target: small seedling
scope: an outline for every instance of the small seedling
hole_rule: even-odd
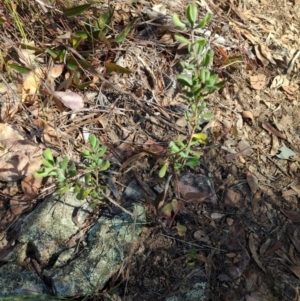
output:
[[[182,92],[189,109],[184,113],[190,129],[189,140],[183,140],[179,137],[176,142],[172,141],[169,143],[170,155],[165,160],[163,165],[159,172],[159,177],[164,177],[170,164],[174,167],[175,171],[178,172],[185,166],[194,167],[200,165],[199,160],[202,154],[199,148],[205,143],[207,136],[201,132],[201,120],[207,120],[211,119],[213,115],[204,113],[206,106],[204,99],[210,94],[221,88],[224,85],[224,81],[219,82],[217,75],[211,73],[209,67],[213,60],[214,52],[208,46],[204,38],[195,38],[196,30],[204,27],[211,19],[211,14],[206,14],[202,20],[198,23],[198,10],[196,4],[193,2],[186,7],[186,20],[181,20],[178,15],[174,15],[173,20],[176,26],[190,30],[190,40],[181,35],[176,34],[175,37],[177,41],[187,46],[188,50],[188,60],[181,62],[183,72],[177,76],[178,82],[184,87]]]
[[[81,150],[84,158],[83,162],[79,167],[84,172],[78,172],[74,162],[71,163],[69,157],[60,158],[62,157],[54,158],[51,149],[46,149],[43,153],[43,158],[42,160],[43,166],[41,170],[35,173],[35,177],[39,178],[44,177],[53,177],[56,181],[59,194],[64,194],[73,187],[78,199],[84,199],[89,196],[98,199],[102,197],[103,188],[99,183],[99,173],[108,169],[110,165],[108,161],[103,160],[103,156],[106,152],[108,148],[104,145],[101,145],[100,140],[94,135],[90,135],[89,138],[90,150],[86,149]],[[78,179],[77,175],[84,175],[83,177]]]

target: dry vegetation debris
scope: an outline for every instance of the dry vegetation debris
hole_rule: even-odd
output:
[[[180,237],[165,223],[156,220],[142,238],[136,253],[124,266],[124,271],[111,281],[108,291],[121,281],[127,280],[119,293],[127,300],[156,300],[172,293],[183,275],[187,275],[193,267],[204,268],[211,287],[210,300],[299,300],[300,257],[299,208],[300,184],[300,117],[299,86],[300,47],[299,43],[300,1],[258,0],[223,1],[201,0],[196,2],[204,15],[208,10],[214,14],[213,20],[202,33],[215,53],[213,68],[226,83],[223,89],[209,98],[208,107],[215,117],[205,124],[203,131],[209,136],[200,168],[193,170],[194,174],[209,174],[216,196],[211,199],[209,193],[184,204],[178,212],[174,222],[187,226],[186,236]],[[179,62],[186,59],[186,51],[178,47],[173,35],[179,30],[172,23],[172,15],[176,13],[182,16],[188,1],[121,1],[113,0],[96,3],[82,15],[69,19],[63,16],[64,4],[58,1],[49,5],[41,1],[5,1],[0,4],[0,17],[3,34],[0,39],[1,157],[1,247],[4,251],[13,244],[8,238],[7,232],[20,215],[31,209],[44,187],[32,178],[32,171],[39,168],[42,149],[50,146],[56,154],[66,155],[76,162],[80,162],[79,151],[85,142],[85,132],[95,133],[110,150],[108,157],[113,166],[110,178],[121,192],[134,178],[142,189],[146,200],[150,200],[165,188],[165,179],[158,179],[159,158],[168,153],[167,143],[177,135],[187,135],[186,124],[182,117],[185,106],[175,75],[180,72]],[[107,13],[112,7],[114,11],[110,26],[105,34],[89,41],[72,38],[72,34],[86,28],[88,20]],[[177,180],[174,176],[164,196],[165,202],[170,202],[176,194]],[[112,42],[126,28],[131,31],[122,42]],[[149,214],[153,220],[153,204],[149,202]],[[60,57],[52,58],[53,51],[58,51]]]

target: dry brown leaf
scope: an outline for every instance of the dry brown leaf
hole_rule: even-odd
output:
[[[55,79],[61,75],[63,71],[64,67],[64,65],[62,64],[58,64],[54,65],[51,69],[49,73],[49,78],[50,82],[53,82],[54,80]]]
[[[31,203],[29,199],[28,201],[27,195],[26,197],[23,193],[22,195],[18,195],[11,198],[10,201],[10,209],[12,213],[16,216],[18,216],[24,212],[29,210],[30,209],[32,204]]]
[[[269,61],[261,54],[259,45],[256,45],[254,46],[256,55],[258,58],[262,63],[265,67],[269,64]]]
[[[291,238],[293,244],[298,252],[300,253],[300,241],[297,236],[297,230],[296,230]]]
[[[293,190],[291,189],[287,190],[286,190],[282,192],[282,196],[285,197],[294,196],[298,194]]]
[[[282,86],[282,89],[287,93],[291,95],[295,94],[295,92],[299,90],[299,87],[293,86]]]
[[[39,88],[42,76],[43,76],[43,73],[41,69],[37,69],[34,71],[32,71],[28,74],[25,77],[22,88],[22,102],[26,102],[31,101],[30,97],[36,95],[36,93]]]
[[[276,136],[282,139],[286,139],[286,136],[273,127],[272,125],[267,122],[263,122],[262,125],[263,128],[271,133]]]
[[[172,44],[174,43],[173,36],[172,34],[168,33],[165,34],[161,37],[159,41],[166,44]]]
[[[300,184],[296,185],[292,185],[290,186],[292,190],[294,190],[300,197]]]
[[[215,267],[213,261],[207,257],[206,257],[202,254],[195,254],[195,258],[196,258],[201,261],[205,263],[206,264],[210,265],[211,267]]]
[[[226,193],[225,200],[224,199],[224,204],[225,206],[238,207],[241,199],[241,195],[238,193],[230,189],[228,189]]]
[[[257,192],[259,188],[257,176],[256,178],[252,173],[248,172],[247,172],[246,176],[248,184],[251,190],[252,194],[255,194]]]
[[[129,158],[123,163],[119,169],[119,173],[120,172],[125,168],[128,166],[134,166],[134,162],[135,163],[145,156],[150,155],[146,152],[141,152],[139,153],[134,155]]]
[[[242,116],[245,120],[246,117],[246,119],[250,119],[253,125],[255,125],[255,121],[253,115],[251,111],[244,111],[242,112]]]
[[[259,259],[257,252],[257,247],[256,249],[255,241],[254,237],[252,233],[250,233],[249,238],[249,247],[252,254],[252,256],[255,261],[260,268],[266,273],[266,270]]]
[[[253,88],[257,90],[260,90],[265,86],[266,82],[266,76],[263,74],[260,74],[252,76],[250,78],[250,83],[252,87]]]
[[[183,127],[187,126],[187,121],[185,117],[180,117],[182,118],[178,118],[176,122],[176,126],[177,125],[181,127]]]
[[[276,65],[276,62],[274,60],[268,47],[263,44],[260,44],[260,48],[261,54],[273,64]]]
[[[143,145],[143,149],[155,154],[159,155],[160,156],[164,154],[167,150],[167,148],[166,147],[151,140],[147,140]]]
[[[226,159],[227,161],[231,161],[240,157],[240,156],[249,154],[252,150],[251,146],[247,147],[244,149],[236,153],[232,154],[226,155]]]
[[[246,300],[244,301],[264,301],[266,300],[266,296],[259,292],[252,292],[251,295],[246,295]]]
[[[292,211],[294,210],[289,210],[281,208],[282,209],[280,209],[283,214],[293,222],[296,223],[300,223],[300,212]]]
[[[271,85],[270,88],[273,89],[277,89],[283,86],[288,86],[289,84],[289,80],[288,80],[286,75],[277,75],[273,80]]]
[[[0,147],[2,148],[0,151],[0,181],[13,181],[18,180],[24,177],[29,174],[31,174],[39,169],[41,164],[42,147],[40,147],[29,141],[27,137],[17,130],[11,126],[0,122],[0,138],[1,136]]]
[[[22,63],[26,66],[32,66],[36,58],[35,51],[31,49],[27,48],[20,48],[18,54],[19,52],[19,58]],[[23,40],[22,42],[29,46],[35,47],[35,42],[33,41],[26,42]]]
[[[21,185],[23,191],[25,196],[29,198],[27,199],[32,199],[36,198],[39,194],[39,190],[41,186],[42,180],[42,178],[34,178],[36,177],[32,174],[27,176],[22,180]]]
[[[72,109],[70,110],[75,110],[80,109],[84,107],[84,102],[82,96],[74,92],[70,91],[63,92],[61,91],[57,91],[52,94],[63,103],[66,107]]]
[[[294,245],[290,245],[289,252],[289,258],[294,265],[296,266],[300,265],[300,260],[298,256],[297,255],[297,251],[296,253]]]
[[[300,279],[300,265],[298,266],[289,266],[289,268],[294,274],[296,276]]]
[[[270,151],[270,156],[273,156],[277,154],[278,152],[278,150],[280,146],[278,138],[276,135],[272,135],[272,147]]]

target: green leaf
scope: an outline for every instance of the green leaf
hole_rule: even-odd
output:
[[[211,19],[212,18],[212,14],[211,13],[207,13],[202,20],[196,27],[196,29],[199,29],[204,27]]]
[[[205,83],[209,77],[210,75],[210,71],[208,69],[204,68],[203,67],[200,71],[200,78],[202,83]]]
[[[211,62],[213,58],[214,54],[214,53],[210,48],[206,54],[201,64],[202,66],[207,67]]]
[[[20,45],[22,49],[32,50],[33,51],[37,54],[43,53],[43,49],[36,47],[30,45],[24,44],[21,43]]]
[[[92,206],[90,206],[93,211],[96,207],[97,207],[98,203],[99,202],[95,201],[90,205]]]
[[[53,167],[55,165],[55,163],[52,153],[51,149],[47,148],[48,149],[44,150],[43,154],[44,158],[52,164]]]
[[[172,208],[172,203],[170,203],[166,204],[161,210],[161,214],[162,212],[163,217],[168,218],[170,218],[172,214],[173,206]]]
[[[76,84],[76,86],[79,90],[83,90],[87,87],[91,85],[93,83],[92,79],[91,81],[87,81],[83,83],[79,84]]]
[[[42,158],[42,162],[45,167],[53,167],[53,164],[44,158]]]
[[[74,71],[76,71],[78,68],[79,65],[83,70],[88,70],[92,67],[91,66],[88,62],[78,59],[72,58],[74,57],[69,57],[66,62],[67,67],[71,70]]]
[[[58,194],[64,194],[69,191],[72,186],[72,184],[69,184],[65,186],[58,190]]]
[[[175,33],[175,38],[179,43],[186,44],[191,44],[191,41],[180,35],[176,34]]]
[[[100,16],[97,21],[95,27],[95,29],[98,29],[105,30],[107,27],[111,22],[113,16],[114,10],[114,8],[110,9],[101,15]]]
[[[50,54],[50,55],[53,59],[57,59],[60,53],[59,51],[53,50],[49,48],[47,48],[45,52],[49,54]]]
[[[106,38],[105,33],[102,31],[101,30],[97,36],[98,40],[99,38],[101,42],[102,41],[105,45],[109,46],[111,45],[110,41]]]
[[[195,49],[198,56],[201,56],[203,52],[204,46],[206,45],[206,41],[204,39],[200,39],[196,41],[195,45]]]
[[[0,17],[0,25],[4,24],[6,21],[4,18]]]
[[[177,234],[180,236],[184,236],[186,234],[187,228],[186,226],[182,225],[181,225],[178,223],[176,227],[177,230]]]
[[[81,183],[76,182],[78,183],[75,184],[74,191],[77,195],[78,194],[81,188]]]
[[[92,149],[94,152],[97,151],[98,148],[100,143],[99,139],[97,139],[97,137],[93,134],[91,135],[90,135],[88,139]]]
[[[186,145],[187,144],[183,142],[180,137],[178,137],[177,141],[177,145],[181,148],[179,149],[183,149]]]
[[[169,164],[168,163],[167,161],[161,168],[159,172],[159,177],[162,178],[166,175],[167,169]]]
[[[77,48],[77,47],[81,41],[88,38],[88,36],[87,32],[83,31],[77,31],[77,32],[71,35],[72,42],[72,46],[74,49]]]
[[[104,145],[103,144],[97,153],[97,156],[100,157],[104,155],[107,149],[108,148]]]
[[[201,114],[201,117],[207,120],[208,120],[212,119],[214,115],[211,113],[207,113],[205,114]]]
[[[69,162],[69,158],[68,157],[64,157],[63,161],[59,164],[60,168],[64,171],[65,171],[67,167]]]
[[[87,185],[91,183],[92,178],[90,173],[86,173],[88,174],[85,174],[84,179],[85,177],[85,182]]]
[[[123,42],[129,33],[133,26],[136,20],[136,19],[134,20],[128,24],[125,28],[114,40],[115,42],[119,43]]]
[[[74,162],[72,162],[72,163],[68,170],[68,176],[70,177],[74,177],[76,174],[76,166]]]
[[[12,69],[20,73],[25,74],[29,74],[31,71],[32,70],[28,68],[23,66],[18,65],[11,63],[12,64],[8,63],[7,65]]]
[[[59,61],[61,62],[65,62],[65,59],[67,54],[67,50],[66,49],[62,49],[59,54],[58,57]]]
[[[87,197],[90,193],[90,192],[94,190],[94,188],[90,188],[84,189],[85,188],[80,188],[80,190],[76,197],[80,200],[83,200],[87,198]]]
[[[85,4],[78,6],[69,8],[64,10],[63,12],[66,17],[71,18],[77,16],[81,14],[87,10],[91,7],[91,4]]]
[[[221,81],[217,83],[213,86],[217,89],[218,89],[222,88],[225,84],[227,82],[223,81]]]
[[[90,156],[90,154],[91,154],[89,150],[83,149],[81,151],[83,155],[83,156],[88,157],[86,156]]]
[[[195,167],[200,165],[199,159],[197,158],[191,158],[193,159],[189,159],[186,163],[187,166],[191,167]]]
[[[172,153],[175,154],[173,153],[178,153],[180,150],[176,144],[174,143],[176,142],[170,141],[168,147],[169,145],[169,149],[170,148]]]
[[[207,85],[211,85],[211,86],[215,84],[218,78],[218,75],[211,75],[206,82]]]
[[[186,16],[188,20],[191,24],[193,27],[196,21],[197,21],[198,15],[198,10],[195,2],[193,2],[189,4],[186,10]]]
[[[104,161],[101,166],[99,171],[103,171],[107,170],[110,166],[110,165],[109,161]]]
[[[96,162],[97,166],[101,166],[103,162],[104,161],[100,158],[98,158]]]
[[[41,171],[35,172],[34,175],[36,178],[40,178],[47,177],[49,174],[49,170],[50,172],[49,168],[42,168]],[[51,170],[53,170],[52,168]]]
[[[109,62],[105,62],[104,64],[106,68],[106,72],[109,73],[115,72],[119,74],[128,74],[132,73],[132,71],[128,69],[118,65],[114,63]]]
[[[181,28],[186,28],[186,24],[182,22],[177,14],[174,14],[173,17],[173,21],[175,25]]]
[[[177,76],[177,79],[180,84],[185,86],[192,87],[193,83],[191,78],[190,78],[185,75],[181,74]]]

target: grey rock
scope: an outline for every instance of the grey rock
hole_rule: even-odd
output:
[[[119,266],[130,251],[132,244],[140,233],[145,221],[145,214],[144,207],[136,204],[132,206],[135,219],[123,212],[108,218],[103,215],[88,232],[84,238],[85,246],[83,250],[77,250],[74,246],[68,247],[69,240],[81,230],[81,225],[90,213],[90,208],[87,201],[77,200],[75,194],[69,192],[63,196],[54,195],[47,199],[37,208],[25,218],[16,248],[2,260],[4,265],[0,267],[0,296],[13,296],[27,293],[32,294],[52,293],[53,295],[66,297],[83,296],[101,289],[112,275],[118,270]],[[33,258],[38,264],[38,275],[27,268],[28,257]],[[73,217],[79,209],[76,224]]]
[[[203,270],[199,269],[195,269],[189,276],[187,280],[187,281],[182,282],[179,289],[177,290],[181,292],[177,294],[166,298],[165,301],[178,301],[182,300],[195,301],[206,301],[208,300],[209,286],[207,278]]]
[[[50,291],[41,279],[35,274],[24,268],[13,263],[8,263],[1,267],[0,272],[0,297],[11,296],[16,295],[14,296],[23,295],[37,295],[50,293]]]
[[[131,245],[140,233],[142,229],[145,216],[144,207],[135,204],[133,212],[137,218],[134,221],[131,216],[124,213],[107,220],[105,217],[101,217],[88,233],[87,238],[87,246],[77,258],[61,268],[55,270],[52,277],[53,289],[56,296],[81,296],[102,289],[107,281],[118,269],[120,264],[125,259],[126,253],[130,251]]]

